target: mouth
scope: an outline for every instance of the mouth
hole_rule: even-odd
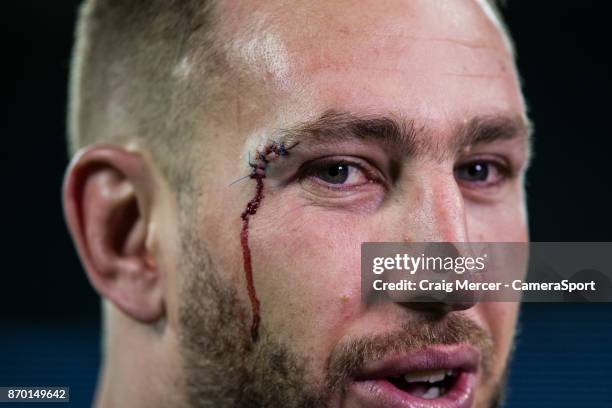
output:
[[[397,408],[468,408],[473,404],[480,360],[480,354],[477,349],[466,345],[432,347],[406,355],[394,355],[372,363],[355,375],[348,391],[349,398],[357,401],[359,406]]]

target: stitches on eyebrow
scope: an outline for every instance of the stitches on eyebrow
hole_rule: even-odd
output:
[[[298,145],[295,143],[288,148],[284,143],[272,142],[256,152],[256,157],[254,162],[249,161],[249,165],[252,169],[249,178],[255,180],[256,184],[255,196],[247,203],[245,210],[241,213],[242,225],[240,239],[243,255],[243,262],[246,279],[248,296],[251,304],[252,314],[252,321],[250,330],[251,338],[253,342],[257,341],[260,321],[260,302],[257,296],[253,279],[252,260],[249,242],[249,226],[250,218],[255,215],[260,206],[264,196],[264,181],[268,164],[277,158],[289,155],[289,150]]]

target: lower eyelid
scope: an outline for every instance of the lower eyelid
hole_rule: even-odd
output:
[[[368,185],[373,183],[371,181],[367,181],[362,183],[350,185],[328,183],[314,176],[309,176],[310,182],[316,185],[321,188],[325,188],[331,191],[348,191],[352,189],[356,189],[363,186]]]

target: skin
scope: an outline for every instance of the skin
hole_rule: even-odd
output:
[[[234,289],[243,314],[245,334],[251,319],[239,240],[242,210],[254,194],[255,184],[247,179],[228,188],[228,184],[250,172],[247,161],[279,129],[317,118],[330,109],[360,115],[388,115],[409,120],[428,131],[418,136],[449,150],[456,129],[476,116],[493,115],[525,118],[525,109],[511,55],[499,30],[477,1],[377,1],[359,2],[328,2],[244,4],[225,2],[220,5],[221,38],[226,38],[226,62],[235,74],[224,99],[200,116],[209,136],[193,149],[206,158],[197,164],[197,192],[190,203],[190,232],[208,250],[210,266],[222,284]],[[352,173],[359,186],[341,192],[329,190],[313,174],[288,182],[304,162],[328,155],[345,158],[366,157],[384,167],[390,157],[377,143],[346,142],[327,146],[300,144],[290,156],[272,163],[266,178],[262,205],[252,218],[249,239],[253,261],[254,283],[261,306],[261,331],[289,348],[293,354],[306,357],[305,375],[315,382],[323,377],[328,359],[335,346],[349,340],[399,330],[404,322],[432,311],[399,302],[367,307],[360,301],[360,242],[391,241],[524,241],[528,239],[522,175],[527,161],[526,141],[518,139],[469,147],[459,155],[402,157],[398,179],[389,188],[368,181],[360,171]],[[101,406],[177,406],[185,402],[185,371],[182,364],[180,308],[189,278],[181,275],[181,205],[143,146],[135,144],[124,146],[92,146],[75,157],[67,174],[64,196],[68,224],[92,284],[105,299],[106,355],[96,402]],[[505,371],[517,316],[517,303],[485,303],[460,311],[448,307],[443,313],[460,313],[480,326],[493,340],[494,361],[489,381],[480,381],[475,405],[485,407]],[[479,155],[509,158],[517,174],[492,187],[461,182],[452,170]],[[334,395],[334,406],[357,406],[353,395]]]

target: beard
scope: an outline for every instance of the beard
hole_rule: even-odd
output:
[[[361,337],[337,344],[327,358],[325,372],[317,375],[309,370],[309,359],[293,350],[271,333],[262,321],[260,336],[256,343],[252,343],[250,332],[251,311],[243,297],[239,295],[239,284],[223,278],[213,263],[202,240],[188,233],[184,235],[181,247],[179,325],[179,343],[188,407],[271,407],[298,408],[323,407],[340,397],[351,380],[351,375],[369,363],[392,353],[412,353],[433,345],[468,343],[481,352],[481,390],[488,394],[483,400],[481,394],[477,399],[485,402],[483,406],[496,407],[501,403],[506,373],[499,379],[493,379],[492,370],[495,358],[491,336],[470,319],[457,312],[443,316],[411,318],[403,323],[400,329],[389,333]]]

